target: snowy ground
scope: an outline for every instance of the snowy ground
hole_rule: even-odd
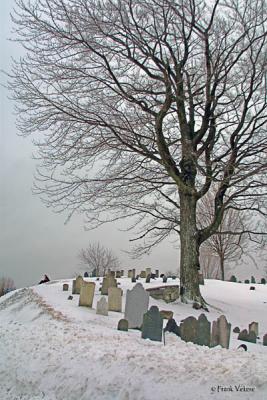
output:
[[[132,330],[125,332],[117,331],[117,322],[124,317],[122,313],[109,312],[109,317],[95,315],[96,302],[100,299],[99,282],[97,282],[93,308],[78,307],[78,295],[71,301],[66,299],[71,292],[62,292],[62,284],[66,282],[71,284],[71,280],[62,280],[29,288],[21,289],[2,297],[0,301],[0,400],[7,400],[159,400],[190,400],[225,399],[260,400],[267,399],[267,347],[262,345],[262,337],[267,331],[267,285],[255,285],[256,291],[249,291],[249,285],[211,280],[205,280],[205,286],[201,287],[202,294],[210,305],[207,317],[211,322],[223,313],[234,328],[237,324],[241,329],[248,328],[248,324],[253,321],[259,322],[259,339],[257,344],[246,343],[249,351],[236,350],[241,341],[237,341],[237,335],[232,333],[229,351],[219,347],[211,349],[184,342],[173,334],[166,334],[166,344],[141,339],[140,332]],[[189,315],[198,316],[201,312],[179,302],[168,304],[150,299],[150,305],[158,305],[160,309],[172,310],[177,323]],[[124,292],[123,303],[124,308],[126,289],[133,285],[128,278],[118,279]],[[148,284],[141,280],[145,288],[163,284],[160,280]],[[170,280],[170,285],[179,282]]]

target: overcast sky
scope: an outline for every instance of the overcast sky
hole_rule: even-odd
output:
[[[79,262],[77,256],[79,249],[84,248],[90,242],[100,241],[103,245],[113,249],[122,262],[122,268],[132,267],[143,268],[150,266],[164,271],[169,270],[176,270],[178,265],[178,252],[171,243],[167,242],[155,249],[151,255],[140,260],[132,260],[120,250],[130,250],[129,240],[133,235],[121,232],[119,228],[123,228],[123,223],[116,225],[107,225],[95,231],[84,231],[82,217],[76,216],[66,226],[64,223],[66,215],[55,214],[44,206],[39,198],[31,193],[35,163],[31,157],[34,150],[30,137],[26,139],[18,136],[15,124],[14,105],[8,98],[7,89],[0,87],[1,111],[0,154],[0,277],[7,276],[13,278],[17,287],[32,285],[39,281],[43,274],[48,274],[52,279],[72,277],[79,268]],[[18,58],[22,51],[18,45],[7,40],[10,36],[11,23],[9,14],[14,4],[14,0],[5,0],[0,3],[0,25],[1,29],[0,42],[1,55],[0,60],[2,70],[9,71],[11,66],[11,56]],[[6,78],[2,72],[0,76],[1,84],[5,83]],[[262,276],[260,272],[256,269],[256,275]],[[248,270],[245,274],[250,277]]]

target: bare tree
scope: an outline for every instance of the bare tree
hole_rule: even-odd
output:
[[[113,251],[103,246],[99,243],[94,243],[90,244],[86,249],[81,249],[78,255],[80,261],[88,267],[89,271],[95,271],[96,276],[105,276],[108,269],[115,270],[119,268],[120,263]]]
[[[214,255],[209,248],[201,246],[200,251],[200,260],[201,272],[203,273],[203,277],[207,279],[219,279],[220,275],[220,269],[219,260],[218,256]]]
[[[3,277],[1,278],[0,279],[0,297],[7,293],[8,292],[16,289],[15,285],[14,280],[8,277]]]
[[[252,221],[249,215],[236,209],[229,208],[225,211],[221,222],[216,232],[211,236],[202,244],[201,249],[202,256],[201,261],[205,264],[205,268],[210,264],[209,262],[213,257],[214,272],[217,277],[218,264],[216,261],[216,256],[219,261],[220,279],[225,281],[225,262],[231,263],[232,262],[240,259],[244,255],[252,251],[253,251],[252,243],[249,233],[250,230],[256,230],[257,221]],[[210,193],[203,197],[199,203],[198,221],[200,226],[206,226],[210,224],[214,214],[214,209],[213,197]],[[205,262],[205,256],[209,259]]]
[[[210,0],[108,0],[101,2],[94,0],[16,0],[17,6],[13,16],[17,34],[27,53],[25,57],[14,63],[10,86],[18,103],[19,123],[22,134],[38,133],[36,144],[40,163],[36,190],[48,205],[55,207],[57,211],[69,210],[69,216],[78,211],[84,213],[89,227],[94,227],[106,222],[130,216],[136,218],[132,226],[141,229],[138,237],[146,239],[152,236],[152,243],[144,244],[149,248],[173,231],[180,235],[180,276],[183,289],[182,301],[196,301],[205,304],[199,290],[198,273],[200,245],[218,230],[225,212],[232,208],[266,216],[266,154],[267,148],[266,125],[266,0]],[[197,227],[197,202],[212,189],[214,210],[211,222],[205,227]],[[263,231],[259,224],[257,232],[251,231],[251,236]]]

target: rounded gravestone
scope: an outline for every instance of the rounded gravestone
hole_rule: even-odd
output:
[[[125,319],[121,319],[121,321],[120,319],[118,323],[118,327],[117,329],[121,331],[128,331],[128,321]]]

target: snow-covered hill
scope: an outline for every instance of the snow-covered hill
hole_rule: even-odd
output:
[[[211,349],[184,342],[176,336],[166,332],[166,344],[141,339],[140,331],[132,330],[122,332],[117,330],[117,322],[124,317],[122,313],[109,312],[108,318],[95,313],[96,303],[100,299],[99,282],[96,282],[96,288],[93,309],[78,306],[79,295],[74,295],[73,300],[67,300],[69,292],[62,292],[62,283],[71,284],[71,280],[61,280],[29,288],[23,288],[0,298],[0,400],[166,400],[249,399],[262,400],[267,398],[267,347],[262,345],[262,337],[267,331],[267,285],[255,285],[256,291],[249,291],[250,285],[210,280],[205,280],[205,286],[201,287],[203,295],[210,305],[210,312],[205,313],[209,321],[214,321],[220,314],[225,314],[232,327],[248,328],[250,322],[255,321],[259,323],[259,339],[257,344],[246,343],[248,347],[248,352],[236,348],[243,342],[237,341],[237,334],[231,333],[230,349],[226,350],[219,347]],[[158,305],[160,309],[172,310],[177,323],[189,315],[198,316],[201,312],[179,302],[168,304],[150,298],[150,305]],[[124,293],[123,302],[124,309],[126,289],[134,286],[127,277],[119,280]],[[161,280],[147,284],[141,280],[145,288],[161,284]]]

